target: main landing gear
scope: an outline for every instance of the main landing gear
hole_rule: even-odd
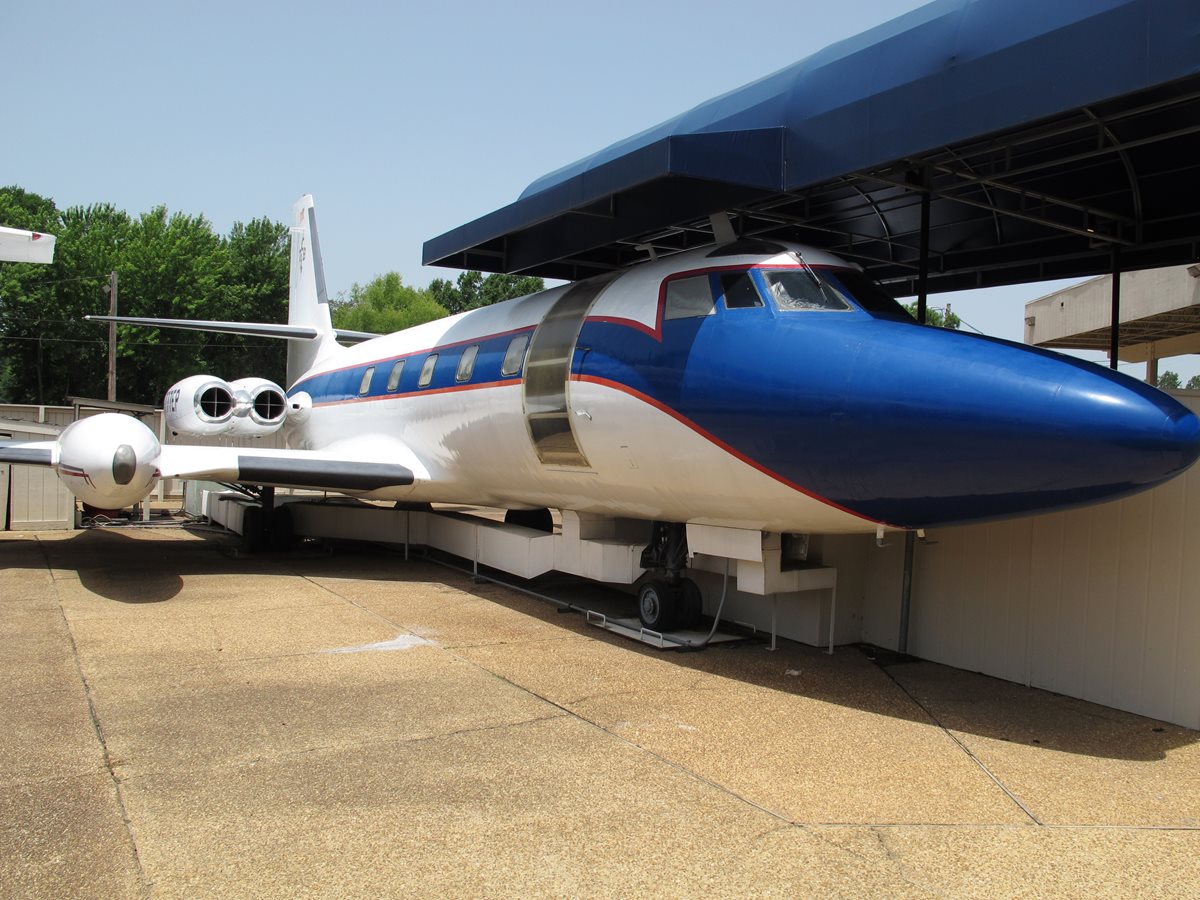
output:
[[[645,627],[659,632],[692,627],[698,623],[702,610],[702,596],[695,582],[683,576],[687,558],[686,528],[683,524],[656,522],[653,527],[651,542],[642,553],[641,566],[654,572],[653,576],[641,586],[638,597],[639,618]]]

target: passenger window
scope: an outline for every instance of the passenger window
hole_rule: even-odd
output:
[[[475,362],[479,349],[479,345],[473,345],[466,348],[463,352],[456,371],[456,381],[461,383],[469,380],[472,375]]]
[[[423,364],[418,383],[418,386],[422,388],[426,387],[431,383],[438,357],[436,353],[428,356]]]
[[[713,315],[716,310],[708,275],[701,275],[685,278],[675,279],[667,283],[664,314],[665,320]]]
[[[374,365],[366,369],[360,382],[358,394],[361,396],[365,395],[369,390],[375,369]]]
[[[814,270],[807,268],[767,271],[763,273],[770,293],[778,309],[786,311],[845,311],[851,308],[844,298]]]
[[[503,359],[501,369],[501,376],[513,376],[518,374],[521,370],[526,348],[528,344],[529,336],[527,332],[514,337],[510,342]]]
[[[720,276],[721,285],[725,303],[726,309],[762,307],[763,303],[752,278],[748,271],[725,273]]]
[[[386,388],[388,392],[394,392],[398,389],[405,362],[404,360],[399,360],[393,366],[390,372]]]

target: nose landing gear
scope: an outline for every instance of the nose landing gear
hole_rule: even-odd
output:
[[[639,618],[645,627],[659,632],[692,627],[698,623],[702,610],[701,592],[695,582],[683,576],[687,558],[686,528],[683,524],[656,522],[653,528],[651,542],[642,553],[641,564],[643,568],[654,571],[656,575],[643,584],[639,592],[638,601]]]

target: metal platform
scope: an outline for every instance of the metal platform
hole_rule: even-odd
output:
[[[603,629],[660,649],[681,650],[698,650],[712,644],[737,642],[747,639],[744,635],[731,634],[717,630],[711,634],[699,629],[687,629],[670,632],[660,632],[649,629],[642,625],[637,617],[612,617],[594,610],[585,610],[586,619],[588,623]]]

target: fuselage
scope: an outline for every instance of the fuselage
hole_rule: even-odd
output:
[[[676,255],[600,279],[566,285],[369,341],[321,360],[288,391],[310,395],[313,410],[303,423],[288,426],[289,446],[317,450],[348,448],[407,465],[418,475],[415,484],[376,495],[407,500],[481,503],[513,508],[546,506],[616,516],[725,525],[771,531],[849,532],[983,520],[1068,507],[1128,494],[1160,482],[1188,467],[1200,451],[1200,421],[1173,398],[1108,369],[1009,342],[919,325],[849,264],[809,248],[736,246]]]

